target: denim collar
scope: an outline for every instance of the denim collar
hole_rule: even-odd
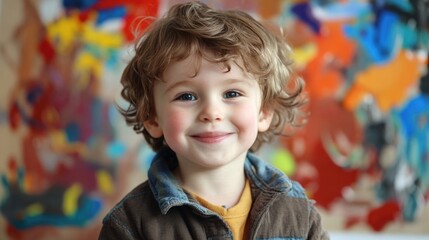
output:
[[[172,207],[187,205],[192,207],[204,214],[210,214],[211,212],[197,203],[194,199],[186,194],[173,174],[172,171],[178,165],[175,153],[169,149],[163,149],[157,153],[153,160],[148,173],[148,179],[150,187],[159,206],[162,214],[166,214]],[[292,182],[287,176],[277,169],[268,164],[251,153],[248,152],[244,166],[245,172],[252,185],[264,191],[289,192],[292,188]]]

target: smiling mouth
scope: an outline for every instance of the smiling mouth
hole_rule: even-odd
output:
[[[217,143],[222,141],[231,135],[233,133],[203,133],[201,134],[191,135],[192,138],[200,142],[205,143]]]

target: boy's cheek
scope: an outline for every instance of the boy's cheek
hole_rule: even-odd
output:
[[[258,116],[259,118],[257,111],[252,109],[255,109],[255,106],[251,105],[253,106],[246,106],[239,108],[235,109],[232,117],[231,120],[235,126],[241,129],[246,129],[251,130],[249,129],[254,129],[256,130],[258,126]]]
[[[178,134],[182,134],[184,130],[186,127],[188,121],[191,116],[185,111],[168,109],[167,114],[163,117],[165,117],[164,122],[164,135],[175,136],[177,137]]]

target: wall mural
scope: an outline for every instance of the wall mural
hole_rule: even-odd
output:
[[[334,227],[326,223],[328,230],[362,230],[370,232],[394,231],[390,226],[423,225],[422,220],[427,213],[429,190],[429,79],[427,72],[429,2],[416,0],[340,1],[329,0],[295,1],[230,0],[226,1],[205,1],[210,5],[220,8],[239,8],[247,11],[275,30],[281,31],[294,49],[297,73],[305,79],[310,100],[307,107],[310,113],[307,125],[293,132],[293,137],[284,138],[262,149],[261,153],[275,165],[293,178],[301,182],[327,219],[339,219]],[[137,16],[156,16],[176,1],[148,0],[81,0],[43,0],[39,1],[23,0],[18,10],[23,16],[13,35],[1,43],[0,57],[5,64],[2,68],[13,69],[14,79],[2,79],[0,85],[13,81],[7,102],[0,106],[0,125],[18,138],[20,155],[0,153],[2,167],[0,193],[0,239],[95,239],[99,231],[102,217],[128,190],[143,180],[153,154],[141,139],[127,127],[115,108],[114,102],[119,101],[119,79],[123,68],[132,51],[133,28],[144,29],[150,22],[150,18],[136,26]],[[429,234],[428,228],[413,228],[418,233]],[[8,10],[4,3],[0,13],[1,20]],[[8,47],[12,46],[18,50],[11,52]],[[5,142],[9,136],[1,136]]]

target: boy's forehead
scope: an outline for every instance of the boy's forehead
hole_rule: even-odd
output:
[[[201,57],[199,57],[194,54],[184,59],[180,60],[176,60],[169,63],[165,69],[163,73],[163,79],[167,79],[170,77],[189,77],[189,78],[197,76],[203,67],[206,71],[208,66],[210,66],[210,70],[214,71],[217,70],[224,70],[228,67],[221,63],[211,64],[207,64],[207,60]]]
[[[191,57],[186,58],[182,60],[176,60],[169,63],[164,70],[164,71],[162,75],[163,80],[166,81],[169,79],[182,78],[190,78],[195,76],[198,75],[199,70],[202,62],[203,61],[195,57],[189,56]]]
[[[193,54],[184,59],[171,61],[164,70],[162,76],[164,81],[171,78],[183,77],[190,78],[196,77],[200,72],[202,70],[208,72],[222,72],[227,73],[231,70],[237,74],[237,71],[241,75],[247,76],[249,74],[243,66],[243,61],[239,58],[232,58],[225,62],[217,62],[213,61],[214,57],[213,54],[206,56],[200,56],[196,54]]]

